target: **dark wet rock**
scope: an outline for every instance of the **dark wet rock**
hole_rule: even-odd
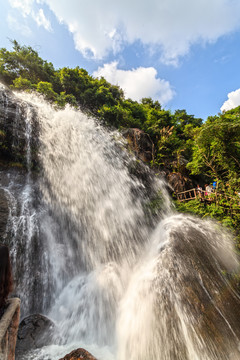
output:
[[[0,142],[1,158],[10,161],[20,163],[26,165],[26,158],[27,138],[26,134],[28,133],[26,118],[28,117],[31,124],[31,137],[30,142],[32,157],[31,162],[31,166],[35,167],[39,161],[37,156],[39,143],[38,136],[39,128],[37,120],[36,112],[32,106],[17,99],[11,90],[0,84]]]
[[[79,359],[86,360],[98,360],[93,356],[89,353],[89,352],[82,348],[78,348],[80,349],[75,350],[68,354],[64,356],[65,357],[58,360],[81,360]]]
[[[153,159],[154,153],[154,146],[150,137],[149,134],[144,133],[143,131],[137,128],[129,128],[123,132],[123,136],[127,139],[129,148],[133,151],[136,157],[146,163],[150,163]],[[172,164],[173,168],[175,167],[180,170],[177,172],[171,172],[170,167],[166,166],[160,169],[162,170],[157,169],[157,173],[161,178],[166,179],[173,191],[180,192],[193,187],[192,181],[189,177],[186,168],[187,161],[183,156],[178,160],[178,164],[169,160]],[[151,186],[152,177],[148,175],[150,175],[151,171],[148,166],[148,171],[144,170],[144,165],[139,160],[133,167],[129,172],[134,175],[144,183],[144,185]]]
[[[150,169],[150,168],[143,163],[139,161],[138,161],[133,160],[129,162],[128,167],[130,175],[133,177],[133,176],[139,180],[146,186],[151,186],[154,179],[154,174]]]
[[[3,240],[6,229],[8,217],[9,212],[8,203],[4,190],[0,188],[0,238]]]
[[[136,197],[137,195],[138,197],[141,192],[144,197],[146,196],[148,197],[155,193],[155,183],[156,179],[154,174],[149,167],[142,162],[141,161],[137,161],[134,159],[127,164],[129,173],[132,179],[138,182],[141,184],[139,188],[137,187],[136,186],[133,190],[133,194],[135,192]]]
[[[196,353],[204,353],[203,357],[207,359],[235,360],[240,359],[239,339],[240,335],[240,299],[224,276],[224,272],[237,270],[238,263],[230,250],[229,239],[222,229],[209,228],[209,223],[200,222],[195,218],[182,217],[181,227],[176,225],[169,233],[169,242],[159,254],[158,263],[158,273],[162,274],[155,280],[155,288],[161,290],[156,297],[156,311],[158,318],[162,319],[155,330],[162,336],[163,327],[168,337],[169,349],[163,349],[169,355],[165,358],[174,359],[187,359],[188,350],[182,332],[182,320],[187,324],[188,337],[194,346]],[[166,323],[163,318],[165,313],[169,314]],[[181,216],[177,216],[175,220],[177,224]],[[202,349],[199,340],[205,345]]]
[[[0,206],[1,242],[9,246],[13,271],[15,288],[14,289],[14,294],[21,298],[21,317],[23,318],[30,314],[39,313],[43,313],[49,309],[52,299],[53,290],[52,283],[46,283],[41,280],[41,274],[46,273],[46,266],[47,270],[51,275],[51,269],[49,265],[46,265],[45,255],[47,250],[45,246],[45,234],[40,226],[37,214],[41,213],[41,193],[39,187],[39,180],[37,172],[32,172],[27,176],[26,168],[8,167],[4,169],[0,167]],[[29,229],[31,232],[31,239],[33,246],[29,247],[26,254],[26,239],[29,234]],[[22,276],[26,273],[26,268],[30,268],[33,276]],[[48,296],[43,296],[42,293],[48,293]],[[28,198],[24,195],[29,193]],[[30,227],[28,221],[32,222]]]
[[[17,359],[20,360],[22,355],[26,352],[48,345],[52,344],[53,335],[55,327],[54,323],[48,318],[40,314],[34,314],[28,316],[21,321],[19,328],[17,339],[16,351]]]
[[[143,131],[137,128],[129,128],[123,132],[123,136],[127,138],[130,147],[138,158],[145,162],[149,162],[152,160],[153,156],[153,144],[151,139],[150,136]]]

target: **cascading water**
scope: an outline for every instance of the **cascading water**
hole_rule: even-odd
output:
[[[38,222],[39,214],[37,214],[37,210],[34,206],[34,202],[37,190],[35,185],[34,176],[31,172],[32,158],[31,158],[32,126],[32,122],[35,115],[34,109],[28,104],[14,98],[16,102],[13,107],[12,99],[2,91],[3,121],[8,124],[12,135],[12,151],[16,150],[20,152],[20,147],[24,148],[25,158],[25,163],[27,172],[21,170],[17,172],[10,170],[7,171],[3,169],[0,174],[1,188],[4,192],[9,204],[9,214],[6,232],[8,234],[11,256],[16,278],[16,293],[21,294],[22,308],[22,316],[33,311],[41,310],[44,300],[39,301],[39,304],[34,303],[35,300],[31,294],[36,293],[37,289],[41,287],[37,282],[37,275],[45,265],[43,262],[43,256],[39,254],[39,259],[36,261],[36,254],[39,247],[39,233]],[[36,277],[29,277],[30,271],[34,271]],[[10,118],[14,119],[10,126]]]
[[[240,314],[240,301],[221,273],[238,265],[232,248],[232,239],[213,223],[173,213],[164,183],[155,179],[152,185],[157,192],[160,188],[163,200],[163,209],[157,226],[150,222],[146,212],[146,204],[149,200],[146,185],[129,175],[128,167],[131,160],[116,141],[117,134],[110,134],[81,112],[68,108],[57,111],[44,101],[33,95],[20,94],[16,96],[29,105],[25,120],[30,127],[33,105],[37,114],[40,131],[40,153],[41,173],[35,183],[29,167],[28,178],[20,197],[17,193],[17,179],[13,179],[10,185],[5,188],[11,209],[8,224],[13,230],[11,245],[15,271],[19,272],[18,292],[23,300],[24,313],[40,311],[47,315],[56,323],[57,333],[52,345],[27,354],[24,359],[57,360],[73,349],[84,346],[100,360],[120,360],[236,360],[240,358],[239,346],[240,328],[237,319]],[[30,141],[26,156],[31,163]],[[25,208],[17,209],[19,200]],[[22,254],[18,251],[20,241]]]

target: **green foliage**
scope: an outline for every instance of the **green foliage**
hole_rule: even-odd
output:
[[[163,195],[161,191],[159,191],[155,196],[154,198],[149,201],[150,202],[145,205],[146,210],[149,210],[152,216],[153,215],[159,215],[159,212],[163,209],[164,205],[164,199]]]
[[[98,110],[98,114],[103,121],[108,125],[118,127],[118,128],[123,127],[131,127],[132,123],[131,113],[126,109],[125,109],[119,105],[110,106],[104,105]]]
[[[225,226],[237,230],[240,225],[240,171],[240,106],[217,116],[209,117],[204,124],[201,119],[187,114],[186,110],[177,110],[173,113],[162,108],[160,103],[150,98],[144,98],[139,102],[124,98],[123,90],[116,85],[112,85],[103,78],[94,78],[85,70],[77,66],[73,69],[66,67],[56,70],[51,62],[44,61],[31,46],[21,46],[17,41],[12,40],[13,50],[9,51],[4,48],[0,48],[0,80],[17,90],[35,90],[57,106],[63,107],[67,104],[78,107],[100,119],[106,125],[120,129],[127,128],[137,128],[148,135],[152,149],[151,154],[153,154],[151,164],[154,168],[167,170],[180,173],[184,178],[191,176],[197,178],[217,180],[217,191],[222,194],[216,201],[207,204],[198,200],[182,203],[176,202],[176,206],[179,211],[196,214],[204,218],[209,217],[216,219]],[[9,144],[3,127],[0,131],[0,146],[1,154],[10,155]],[[162,205],[162,197],[159,195],[149,203],[146,212],[157,214]],[[240,232],[236,234],[237,247],[240,251]],[[239,288],[239,276],[234,280]],[[21,154],[17,154],[16,159],[21,161]],[[16,162],[13,166],[19,166]]]
[[[74,95],[70,94],[66,94],[65,92],[61,92],[60,95],[57,96],[56,102],[60,107],[64,107],[67,103],[74,107],[77,107],[77,101]]]
[[[0,139],[4,139],[6,136],[6,134],[4,130],[0,130]]]
[[[225,201],[208,203],[203,202],[198,199],[193,200],[185,202],[181,202],[177,201],[175,203],[177,210],[184,213],[191,213],[199,216],[203,218],[209,217],[217,220],[227,227],[234,229],[239,228],[240,224],[240,199],[237,198],[225,199]]]
[[[33,88],[33,86],[30,80],[23,78],[21,77],[23,76],[19,76],[19,77],[13,80],[13,84],[12,87],[19,90],[28,90],[32,88]]]
[[[192,161],[187,165],[192,174],[198,174],[203,173],[210,178],[215,178],[224,182],[235,182],[239,179],[240,159],[240,107],[221,115],[213,117],[209,117],[205,124],[204,123],[196,134],[193,149],[193,156]]]
[[[18,162],[11,162],[10,165],[12,167],[23,168],[24,165],[22,163]]]
[[[163,168],[180,173],[185,177],[191,176],[214,179],[218,182],[218,190],[234,197],[235,191],[240,191],[240,178],[239,174],[240,164],[240,107],[217,116],[211,117],[203,124],[201,119],[187,114],[186,110],[179,109],[172,113],[168,110],[163,109],[160,103],[150,98],[144,98],[139,102],[124,98],[123,90],[117,86],[112,85],[103,78],[94,78],[84,69],[78,66],[72,69],[67,67],[56,70],[51,63],[42,59],[35,50],[28,46],[22,46],[14,39],[12,52],[4,48],[0,49],[0,78],[15,89],[24,90],[34,90],[40,93],[53,103],[61,107],[67,104],[76,107],[80,106],[82,110],[97,117],[106,125],[120,129],[127,128],[137,128],[148,135],[152,149],[152,158],[151,165],[158,169]],[[217,205],[222,206],[226,205],[223,198]],[[6,145],[3,139],[0,139],[2,148]],[[212,213],[218,216],[217,211],[212,208]]]
[[[35,84],[40,81],[49,81],[54,75],[54,69],[52,64],[45,61],[40,58],[37,52],[30,47],[24,46],[20,46],[18,42],[15,40],[12,41],[13,47],[13,51],[8,51],[4,48],[0,49],[0,75],[3,80],[7,83],[12,83],[13,80],[21,76],[24,79],[26,79]]]
[[[211,218],[217,220],[220,224],[229,229],[232,233],[235,242],[235,246],[237,253],[240,253],[240,200],[239,196],[234,198],[226,199],[222,202],[216,203],[205,204],[197,199],[192,201],[184,202],[175,201],[176,209],[181,212],[186,213],[197,215],[203,218]],[[233,285],[236,286],[236,290],[240,293],[240,283],[239,281],[240,277],[239,273],[237,274],[226,274],[233,281]]]
[[[149,98],[143,98],[141,102],[134,101],[130,99],[124,99],[124,92],[118,86],[112,85],[103,78],[97,79],[89,75],[87,71],[77,66],[73,69],[65,67],[56,71],[52,64],[40,58],[37,52],[30,47],[21,46],[16,40],[12,41],[13,47],[13,51],[9,51],[4,48],[0,49],[0,78],[16,89],[23,90],[35,90],[44,95],[47,99],[61,107],[64,107],[68,103],[73,106],[78,106],[102,120],[106,124],[113,127],[122,129],[131,127],[138,128],[148,134],[153,147],[152,152],[154,156],[151,163],[155,167],[159,167],[163,166],[173,170],[186,172],[186,163],[191,160],[193,139],[196,128],[201,125],[201,119],[195,119],[192,115],[188,115],[185,110],[177,110],[174,115],[169,111],[162,109],[160,103]]]
[[[6,132],[4,130],[0,129],[0,150],[1,154],[5,154],[6,153],[8,149],[8,145],[6,137]]]
[[[53,101],[56,100],[57,96],[57,92],[56,94],[53,90],[52,84],[48,82],[46,82],[40,81],[37,85],[37,86],[36,90],[43,95],[49,100]]]

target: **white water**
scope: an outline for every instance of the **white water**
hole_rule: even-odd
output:
[[[9,203],[9,220],[7,226],[6,233],[11,233],[12,242],[11,251],[11,255],[13,266],[21,275],[18,280],[16,292],[23,292],[21,297],[23,310],[22,312],[24,315],[24,309],[31,309],[29,289],[32,290],[34,279],[33,277],[29,277],[29,274],[32,270],[32,249],[34,244],[34,240],[38,235],[37,213],[32,204],[33,201],[32,196],[34,185],[31,176],[31,142],[33,113],[31,107],[26,103],[16,102],[16,109],[14,117],[14,122],[12,127],[13,137],[13,147],[18,146],[19,138],[19,133],[21,118],[22,117],[24,121],[25,131],[25,146],[27,175],[23,181],[21,175],[12,176],[12,174],[8,174],[9,179],[8,186],[0,186],[4,191]],[[7,119],[8,100],[7,96],[3,97],[3,93],[1,93],[5,111],[4,114]],[[19,249],[21,249],[21,259],[19,259]]]
[[[226,291],[233,304],[239,304],[239,298],[229,288],[220,270],[238,266],[233,252],[231,238],[212,223],[173,213],[163,182],[156,180],[155,187],[161,189],[164,202],[161,218],[155,230],[148,227],[143,205],[147,200],[143,183],[130,177],[126,166],[131,159],[122,151],[120,142],[116,145],[115,138],[118,134],[110,134],[97,125],[94,120],[70,108],[58,112],[41,99],[30,95],[18,95],[21,99],[37,106],[40,125],[41,150],[40,155],[43,170],[40,181],[41,195],[41,206],[38,212],[38,225],[43,252],[39,258],[46,267],[38,276],[42,283],[43,295],[46,299],[42,309],[57,325],[58,330],[53,345],[44,348],[27,355],[26,359],[57,360],[77,347],[84,347],[100,360],[154,360],[239,360],[239,329],[222,298]],[[34,243],[30,225],[26,230],[27,244]],[[31,269],[27,267],[24,275],[32,278]],[[209,326],[213,332],[207,333]]]

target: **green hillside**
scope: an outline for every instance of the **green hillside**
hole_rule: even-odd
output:
[[[234,210],[228,200],[212,204],[207,207],[197,201],[192,201],[187,204],[183,203],[177,205],[181,211],[193,212],[203,216],[211,216],[223,222],[234,229],[238,229],[240,224],[239,198],[240,188],[240,107],[208,118],[206,122],[189,114],[184,110],[176,110],[173,114],[170,110],[163,109],[160,103],[149,98],[144,98],[139,102],[124,98],[124,91],[119,87],[111,84],[103,78],[99,79],[93,77],[85,70],[79,67],[55,69],[53,64],[42,59],[35,50],[27,46],[22,46],[16,41],[12,41],[13,48],[11,52],[4,48],[0,48],[0,80],[15,90],[36,91],[58,107],[63,107],[67,104],[74,106],[95,117],[104,125],[122,130],[132,128],[136,128],[148,137],[151,145],[150,157],[148,163],[156,172],[165,171],[166,175],[177,174],[186,187],[195,187],[198,182],[202,187],[207,183],[217,182],[217,190],[232,199],[234,206]],[[4,148],[4,133],[0,128],[0,147]]]

